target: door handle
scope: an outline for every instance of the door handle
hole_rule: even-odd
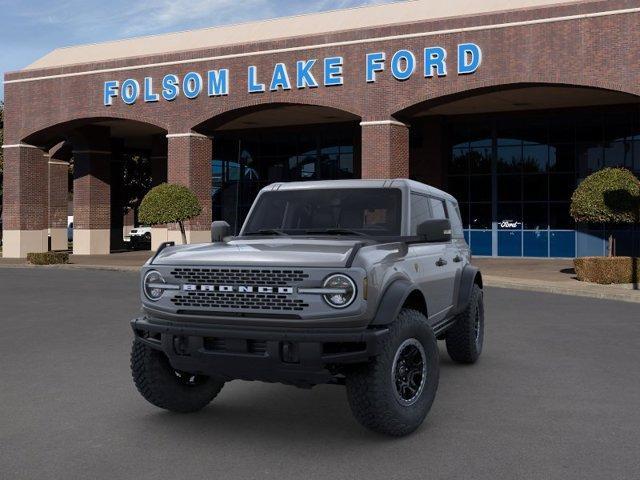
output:
[[[436,266],[441,267],[446,266],[448,262],[444,259],[442,258],[438,258],[440,259],[436,262]]]
[[[456,255],[453,260],[455,263],[459,263],[463,261],[463,259],[460,255]]]

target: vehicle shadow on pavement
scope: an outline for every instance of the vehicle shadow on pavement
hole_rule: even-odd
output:
[[[361,442],[383,443],[394,439],[365,430],[352,416],[349,406],[345,386],[321,385],[308,390],[285,385],[235,381],[226,384],[219,396],[206,408],[199,413],[184,415],[158,410],[147,410],[147,414],[137,417],[144,429],[151,432],[171,430],[176,442],[193,442],[194,436],[201,441],[224,439],[231,442],[258,436],[265,440],[284,438],[300,443],[315,442],[321,439],[357,440]],[[441,384],[447,377],[454,376],[457,369],[467,370],[450,360],[445,351],[441,348]],[[428,415],[426,421],[416,434],[428,432],[431,423]],[[437,398],[435,403],[446,402],[446,398]],[[309,439],[312,432],[313,440]]]
[[[177,442],[183,441],[192,442],[195,434],[201,438],[223,438],[227,441],[239,440],[258,435],[264,439],[273,439],[285,437],[294,442],[306,442],[311,432],[315,438],[354,438],[384,441],[385,437],[372,434],[359,426],[351,415],[344,387],[328,385],[315,387],[311,390],[301,390],[290,386],[240,382],[236,381],[226,385],[218,398],[202,411],[192,415],[182,415],[158,410],[140,419],[145,429],[170,429]]]

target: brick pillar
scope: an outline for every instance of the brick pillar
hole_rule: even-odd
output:
[[[409,172],[409,129],[407,125],[393,120],[361,122],[362,134],[362,178],[367,179],[408,178]]]
[[[25,144],[3,146],[4,164],[3,189],[3,248],[2,253],[4,258],[24,258],[29,253],[39,253],[48,251],[47,225],[48,221],[48,185],[48,154],[38,147]]]
[[[152,182],[153,187],[167,182],[167,139],[165,135],[155,135],[152,139],[152,145],[150,157],[151,166]],[[157,250],[160,245],[168,240],[168,229],[166,225],[158,225],[152,227],[152,233],[151,250]]]
[[[109,129],[100,127],[86,127],[74,137],[74,149],[73,153],[74,163],[74,226],[73,253],[79,255],[110,254],[111,221],[111,190],[110,185],[112,153],[109,142]]]
[[[200,216],[190,221],[185,225],[188,243],[201,243],[210,242],[210,232],[212,217],[212,200],[211,196],[212,180],[211,171],[212,149],[212,140],[208,137],[195,133],[188,133],[184,134],[167,134],[168,144],[168,183],[185,185],[191,189],[199,199],[203,212]],[[179,230],[176,225],[169,225],[168,237],[170,241],[182,242]]]
[[[55,251],[62,250],[68,250],[67,220],[68,214],[68,177],[69,165],[68,160],[71,153],[66,148],[63,142],[49,151],[49,159],[48,166],[49,178],[48,187],[49,209],[49,220],[50,248]]]

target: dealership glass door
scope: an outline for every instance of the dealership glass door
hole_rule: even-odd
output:
[[[220,132],[214,136],[214,158],[212,162],[212,196],[213,218],[228,221],[234,233],[238,233],[255,197],[262,188],[274,182],[342,179],[359,178],[359,129],[356,123],[280,129],[257,129],[227,132]]]

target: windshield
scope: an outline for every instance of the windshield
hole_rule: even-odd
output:
[[[311,235],[318,234],[341,235],[396,236],[400,235],[401,212],[402,204],[400,189],[380,188],[343,189],[321,189],[266,192],[259,197],[258,202],[246,224],[244,235]]]

